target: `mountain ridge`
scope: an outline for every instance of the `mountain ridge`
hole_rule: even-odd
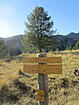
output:
[[[24,35],[15,35],[15,36],[4,38],[0,37],[0,40],[3,40],[8,48],[9,51],[12,56],[18,55],[18,54],[22,53],[22,49],[23,47],[21,41],[22,40]],[[57,37],[55,38],[57,38],[59,42],[55,49],[58,48],[60,50],[64,50],[70,47],[71,45],[73,47],[79,39],[79,33],[76,33],[72,32],[66,35],[53,35]],[[52,48],[53,48],[53,47],[52,46]]]

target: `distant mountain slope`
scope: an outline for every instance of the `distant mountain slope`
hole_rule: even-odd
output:
[[[19,35],[15,36],[6,38],[1,38],[0,36],[0,40],[4,40],[5,44],[6,44],[11,55],[13,56],[17,55],[21,53],[21,50],[23,46],[22,47],[21,40],[22,40],[24,35]],[[72,32],[67,35],[56,35],[56,39],[57,38],[59,42],[55,49],[58,48],[61,50],[66,50],[64,49],[71,47],[69,46],[74,46],[79,39],[79,33],[74,33]]]
[[[21,54],[22,45],[21,42],[22,38],[23,40],[23,35],[20,35],[16,36],[10,37],[6,39],[5,38],[5,42],[8,47],[8,49],[10,53],[12,56],[16,55]]]
[[[70,47],[71,45],[73,47],[77,42],[79,39],[79,33],[74,33],[73,32],[69,33],[70,34],[63,36],[65,35],[56,35],[56,36],[59,41],[58,46],[57,44],[57,48],[61,49],[59,50],[64,50]]]
[[[0,37],[0,40],[4,40],[5,39]]]
[[[10,55],[14,56],[20,54],[21,54],[22,45],[21,42],[22,38],[23,40],[23,35],[16,35],[18,36],[14,36],[6,38],[2,38],[1,40],[4,40],[5,43],[8,48],[8,49],[10,53]]]

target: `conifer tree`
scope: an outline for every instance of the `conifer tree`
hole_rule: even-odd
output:
[[[75,44],[76,49],[79,49],[79,41],[77,41],[76,46]]]
[[[38,51],[38,52],[42,52],[48,50],[52,48],[52,46],[56,44],[55,36],[53,36],[54,30],[52,29],[53,23],[53,21],[51,21],[51,16],[48,16],[48,14],[44,9],[43,7],[35,7],[35,8],[31,14],[30,12],[30,14],[27,18],[29,22],[27,23],[25,23],[26,28],[25,33],[24,39],[23,41],[24,51],[29,52],[27,51],[31,52]]]
[[[11,57],[10,56],[8,50],[8,49],[5,44],[4,41],[0,40],[0,59],[7,58]]]

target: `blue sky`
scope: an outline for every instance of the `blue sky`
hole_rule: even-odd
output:
[[[25,25],[24,22],[28,22],[27,20],[27,16],[32,12],[35,7],[36,6],[40,6],[44,7],[45,11],[48,11],[48,15],[51,16],[51,20],[52,19],[54,23],[54,27],[52,28],[57,29],[59,30],[57,31],[59,34],[63,34],[63,35],[67,34],[71,32],[77,32],[75,33],[79,32],[79,0],[0,0],[0,37],[8,37],[20,34],[24,34]]]

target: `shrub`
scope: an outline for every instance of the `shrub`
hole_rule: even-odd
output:
[[[26,86],[26,85],[17,79],[14,81],[14,84],[23,94],[27,92],[29,92],[27,91],[31,89],[31,88]]]
[[[61,84],[61,87],[64,88],[68,88],[69,87],[69,83],[68,78],[64,78],[61,80],[63,80]]]

